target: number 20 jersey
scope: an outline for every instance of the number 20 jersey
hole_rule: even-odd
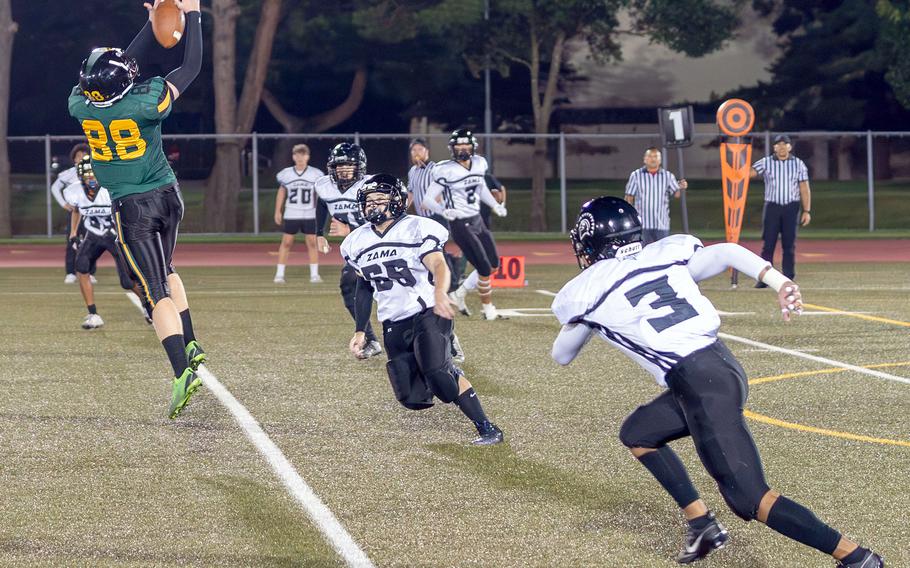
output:
[[[619,260],[611,259],[599,261],[567,283],[553,300],[552,309],[561,324],[585,323],[604,339],[613,344],[652,374],[660,386],[666,386],[665,375],[684,357],[715,342],[720,319],[713,305],[701,292],[687,269],[688,260],[703,245],[697,238],[687,235],[674,235],[646,246],[639,254]]]
[[[97,107],[89,103],[78,85],[73,90],[68,100],[70,114],[81,126],[91,150],[91,156],[94,172],[102,186],[108,189],[113,200],[132,194],[145,192],[176,182],[176,178],[162,150],[161,123],[170,113],[172,108],[172,96],[165,80],[160,77],[154,77],[144,82],[135,84],[123,98],[108,107]]]
[[[423,263],[424,256],[433,252],[441,251],[448,237],[448,231],[439,223],[425,217],[406,215],[398,219],[381,234],[369,223],[350,232],[341,245],[342,256],[355,270],[371,283],[378,306],[377,314],[380,321],[400,321],[435,305],[434,287],[430,280],[430,272]]]
[[[437,184],[443,187],[443,204],[446,209],[456,209],[458,218],[469,218],[480,214],[480,197],[481,187],[487,184],[484,177],[488,169],[486,158],[474,154],[471,158],[470,170],[454,160],[446,160],[435,164],[432,171],[432,179],[431,186]]]
[[[324,176],[323,172],[317,168],[308,165],[302,172],[298,172],[295,167],[291,166],[283,169],[277,174],[276,178],[279,185],[285,187],[287,192],[283,217],[287,219],[313,219],[316,215],[316,197],[314,188],[316,180]]]

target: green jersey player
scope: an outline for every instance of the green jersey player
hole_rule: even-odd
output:
[[[181,66],[163,78],[155,77],[136,83],[139,72],[137,61],[155,42],[151,21],[162,0],[155,0],[153,4],[145,4],[150,19],[127,49],[97,48],[82,62],[79,83],[69,96],[69,111],[85,132],[96,177],[110,193],[115,227],[124,256],[140,283],[146,299],[151,307],[155,330],[166,351],[174,372],[169,417],[175,419],[202,383],[195,373],[206,356],[195,338],[184,286],[173,267],[172,258],[184,206],[176,178],[162,150],[161,123],[170,113],[173,103],[198,75],[202,60],[202,38],[199,0],[176,0],[186,19],[184,59]]]

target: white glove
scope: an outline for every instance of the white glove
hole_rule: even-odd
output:
[[[497,216],[502,217],[506,217],[507,215],[507,210],[505,206],[501,204],[497,204],[496,206],[492,208],[492,210]]]
[[[457,217],[457,210],[453,209],[445,209],[442,214],[442,215],[446,220],[450,221],[454,221]]]

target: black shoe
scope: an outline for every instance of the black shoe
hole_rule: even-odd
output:
[[[678,563],[683,564],[691,563],[703,558],[715,550],[724,547],[728,539],[728,533],[724,526],[717,521],[713,513],[709,511],[708,516],[709,524],[700,530],[689,527],[687,533],[685,542],[676,559]]]
[[[472,441],[472,445],[494,445],[503,442],[504,436],[502,430],[494,424],[487,421],[478,426],[477,428],[479,436]]]
[[[760,281],[755,284],[754,288],[759,289],[768,288],[768,285],[765,283]]]
[[[846,564],[841,561],[837,561],[836,568],[884,568],[885,564],[883,558],[877,554],[871,551],[867,551],[867,553],[863,559],[857,562]]]

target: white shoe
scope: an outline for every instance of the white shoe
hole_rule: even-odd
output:
[[[274,278],[273,282],[276,284],[285,284],[286,282],[285,278],[282,276],[277,276],[277,274]]]
[[[94,329],[102,327],[104,323],[101,317],[97,314],[87,314],[83,321],[82,326],[83,329]]]
[[[449,298],[456,306],[461,313],[466,316],[470,316],[471,313],[466,304],[467,289],[463,286],[460,286],[456,291],[449,294]]]
[[[98,283],[96,282],[98,282],[94,275],[90,275],[90,281],[93,285]]]
[[[359,357],[357,358],[364,360],[378,355],[382,353],[382,348],[380,344],[377,340],[373,340],[366,343],[366,344]]]
[[[77,282],[77,277],[74,273],[71,273],[67,274],[64,280],[65,285],[66,284],[73,284]]]
[[[324,281],[323,280],[319,274],[315,274],[310,276],[310,283],[321,283]]]
[[[484,304],[482,305],[484,320],[495,320],[498,318],[498,314],[497,310],[495,306],[491,304]]]

